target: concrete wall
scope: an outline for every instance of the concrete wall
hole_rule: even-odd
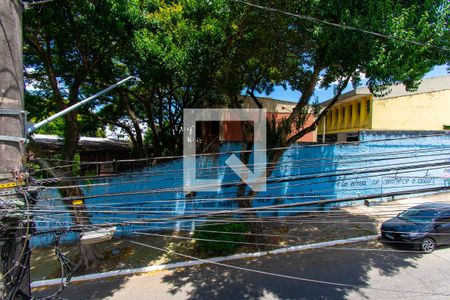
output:
[[[318,135],[322,134],[325,128],[326,134],[356,132],[360,130],[371,129],[372,107],[373,97],[370,95],[357,95],[338,102],[328,111],[325,119],[325,123],[321,122],[318,127]]]
[[[322,121],[318,128],[318,134],[321,135],[325,129],[326,134],[345,133],[353,133],[363,130],[371,129],[376,130],[444,130],[443,125],[450,125],[450,115],[447,110],[450,104],[450,76],[440,76],[442,77],[427,78],[422,80],[417,90],[410,92],[406,90],[406,86],[399,84],[390,87],[390,92],[385,95],[378,97],[373,96],[367,87],[359,87],[342,95],[339,100],[327,114],[325,125]],[[322,107],[326,105],[332,100],[331,99],[322,103]],[[370,103],[366,102],[370,99]]]
[[[376,99],[373,101],[372,124],[372,129],[377,130],[444,130],[443,125],[450,125],[450,115],[449,111],[450,105],[450,90],[444,90],[442,91],[410,95],[383,99]]]
[[[267,111],[267,112],[278,113],[291,113],[297,103],[293,102],[275,99],[270,98],[258,97],[259,102],[260,102]],[[254,100],[249,97],[245,97],[242,106],[242,108],[257,108],[259,107],[255,104]]]
[[[444,186],[449,184],[450,168],[450,134],[430,134],[426,137],[418,137],[410,132],[380,132],[362,131],[359,142],[350,144],[316,145],[296,145],[288,149],[282,157],[276,169],[268,180],[267,191],[259,193],[252,202],[255,207],[277,204],[305,202],[340,198]],[[85,194],[93,197],[84,201],[90,210],[93,223],[118,222],[149,218],[164,218],[227,209],[238,208],[238,202],[233,198],[236,194],[237,187],[219,187],[216,192],[199,192],[194,199],[186,199],[182,189],[182,160],[176,160],[148,168],[141,171],[95,181],[95,186],[84,187]],[[207,178],[219,178],[221,183],[239,182],[237,176],[228,168],[223,168],[225,160],[232,154],[228,152],[241,149],[240,144],[222,144],[223,155],[198,157],[198,177]],[[187,221],[162,220],[142,225],[119,225],[117,234],[126,235],[138,230],[165,230],[177,228],[190,231],[199,221]],[[70,225],[70,215],[68,211],[64,214],[52,213],[35,219],[38,232],[54,228],[64,228]],[[55,188],[41,191],[39,205],[43,207],[64,209]],[[259,214],[263,216],[283,216],[299,212],[304,208],[292,208],[278,211],[271,211]],[[49,245],[54,237],[51,233],[33,237],[33,245]],[[363,203],[359,201],[337,204],[329,204],[319,208],[324,209],[339,205],[353,205]],[[77,240],[77,234],[71,233],[63,236],[63,241]],[[116,213],[108,213],[101,210],[122,210]],[[435,166],[437,162],[445,165]],[[108,198],[105,194],[114,195]]]

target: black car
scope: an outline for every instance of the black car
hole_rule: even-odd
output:
[[[411,208],[401,213],[396,217],[384,222],[381,227],[381,234],[382,238],[385,242],[412,245],[427,253],[433,252],[437,245],[446,244],[450,244],[450,204],[442,203],[430,203],[426,204],[420,205]]]

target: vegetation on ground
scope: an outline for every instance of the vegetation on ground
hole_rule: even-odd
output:
[[[124,86],[84,107],[67,114],[63,119],[42,130],[47,133],[56,133],[65,137],[62,158],[66,161],[74,161],[80,134],[101,135],[107,128],[116,128],[128,136],[133,145],[135,157],[176,155],[182,152],[182,114],[184,108],[221,107],[241,108],[243,94],[251,98],[259,108],[263,106],[255,96],[259,93],[270,93],[278,85],[302,93],[295,107],[286,119],[269,124],[268,147],[283,147],[268,153],[269,168],[266,175],[270,176],[285,149],[304,135],[314,130],[348,85],[358,85],[364,76],[370,88],[376,94],[386,93],[388,85],[403,83],[410,90],[417,88],[422,77],[435,66],[449,63],[450,33],[449,27],[450,4],[447,0],[421,1],[369,0],[309,0],[305,1],[275,0],[266,3],[271,9],[261,9],[238,1],[220,0],[202,1],[182,0],[172,1],[138,0],[60,0],[48,2],[25,12],[23,18],[25,76],[28,86],[25,106],[34,122],[76,103],[81,99],[130,75],[141,78],[134,85]],[[317,87],[334,87],[334,98],[322,112],[315,110],[317,120],[307,127],[305,121]],[[241,207],[251,207],[256,193],[241,185],[236,193]],[[252,149],[252,138],[244,125],[245,149]],[[85,263],[89,265],[96,261],[95,251],[87,251]],[[61,190],[65,195],[80,196],[81,190]],[[259,224],[249,223],[252,233],[263,232]],[[79,213],[88,225],[90,217],[80,209]],[[250,156],[244,152],[240,160],[247,162]]]
[[[207,255],[226,255],[235,253],[235,250],[242,246],[242,245],[251,241],[245,233],[249,233],[250,229],[248,225],[244,223],[238,223],[218,224],[212,225],[207,222],[197,228],[193,235],[197,251],[198,251]]]

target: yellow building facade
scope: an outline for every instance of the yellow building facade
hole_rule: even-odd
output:
[[[418,130],[440,130],[449,129],[450,123],[450,76],[442,76],[423,80],[418,90],[414,92],[406,92],[405,87],[401,85],[393,86],[390,93],[382,97],[374,97],[367,88],[359,88],[342,95],[338,102],[332,107],[318,128],[318,140],[341,141],[356,140],[359,130],[403,130],[407,131]],[[326,101],[324,106],[330,101]]]

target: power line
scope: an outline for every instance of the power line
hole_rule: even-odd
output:
[[[245,213],[241,213],[241,217],[231,217],[227,218],[225,217],[209,219],[205,218],[195,218],[189,219],[183,222],[200,221],[202,226],[210,226],[229,223],[250,222],[272,223],[277,222],[295,224],[370,224],[380,222],[374,218],[385,219],[391,218],[396,216],[398,212],[404,211],[404,209],[396,211],[392,211],[388,213],[370,213],[363,215],[357,214],[353,215],[349,213],[343,213],[340,215],[330,215],[323,211],[324,215],[321,216],[319,212],[315,212],[312,214],[308,211],[283,210],[277,211],[283,213],[288,212],[292,215],[277,215],[255,217],[246,215]],[[177,220],[158,221],[154,219],[150,219],[146,222],[138,218],[125,219],[127,223],[130,221],[139,220],[139,225],[156,224],[163,224],[167,223],[171,224],[177,222]],[[61,224],[65,224],[69,226],[75,224],[71,221],[65,221],[60,218],[54,214],[41,214],[34,217],[37,218],[49,219],[48,216],[52,216],[50,219]],[[106,220],[111,221],[117,219],[124,221],[124,217],[107,216],[95,218],[98,220]],[[424,222],[417,221],[417,223],[428,223],[426,217]],[[363,220],[360,219],[364,217],[369,218],[369,221]],[[162,229],[172,228],[170,227],[158,226]],[[105,222],[106,225],[110,225],[110,222]],[[265,209],[264,213],[271,212],[266,210]],[[301,214],[310,214],[308,215],[299,215]],[[295,215],[291,214],[293,213],[298,213]],[[318,221],[314,219],[320,218]],[[355,217],[355,221],[351,220]]]
[[[280,198],[285,199],[306,198],[319,198],[319,200],[327,200],[327,198],[321,199],[325,195],[321,195],[321,197],[316,197],[313,195],[309,195],[302,193],[297,195],[293,194],[290,196],[272,196],[249,198],[250,197],[228,198],[211,198],[199,199],[196,201],[192,201],[192,202],[182,199],[161,200],[143,201],[128,203],[111,203],[114,204],[120,204],[116,207],[120,207],[138,205],[157,203],[170,203],[177,202],[181,201],[189,205],[193,205],[200,204],[200,201],[208,203],[208,202],[219,201],[238,201],[246,199],[276,199]],[[110,208],[112,205],[104,204],[92,205],[91,203],[92,208],[101,207]],[[50,208],[53,209],[54,213],[58,213],[53,208],[60,207],[67,208],[63,205],[59,206],[51,205]],[[346,189],[346,191],[365,190],[366,188],[357,189],[353,188],[351,189]],[[195,208],[191,211],[198,211],[205,208]],[[325,190],[314,191],[317,192],[321,192],[335,189],[323,189]],[[63,213],[68,213],[68,211],[64,209]],[[388,187],[384,187],[385,192]],[[328,198],[330,200],[337,198]],[[413,185],[409,187],[417,187]],[[375,175],[380,177],[380,174]],[[131,210],[130,214],[134,212]],[[333,197],[334,195],[328,195]],[[135,212],[139,214],[139,211]],[[43,206],[39,206],[43,208]]]
[[[158,247],[124,238],[114,237],[120,240],[124,240],[130,243],[147,247],[164,252],[177,255],[178,256],[196,260],[225,267],[266,275],[302,281],[319,284],[323,284],[337,286],[341,286],[349,287],[353,285],[343,283],[327,281],[287,275],[264,271],[241,267],[233,265],[226,264],[209,259],[203,259],[190,255],[184,254]],[[372,252],[374,251],[389,252],[408,253],[412,251],[397,250],[383,249],[359,248],[331,247],[333,248],[323,248],[326,250],[333,251],[368,251]],[[371,289],[396,293],[405,293],[403,292],[414,294],[428,295],[432,294],[435,295],[450,296],[448,295],[432,293],[427,293],[412,291],[405,291],[393,290],[380,288],[368,287]],[[132,232],[138,235],[142,233],[136,231]],[[215,239],[210,241],[216,241]],[[225,242],[224,240],[219,242]]]
[[[109,222],[105,224],[97,224],[97,226],[116,226],[139,225],[147,222],[162,221],[177,221],[211,217],[223,215],[235,215],[250,212],[263,212],[271,209],[286,208],[290,208],[302,206],[333,204],[362,200],[373,199],[383,197],[389,197],[403,195],[427,193],[439,191],[450,190],[450,186],[446,186],[444,187],[437,187],[404,191],[400,191],[367,195],[361,196],[339,198],[339,199],[313,201],[306,202],[270,205],[257,207],[232,209],[228,210],[220,210],[212,212],[198,214],[171,216],[162,218],[140,219],[140,221]],[[75,229],[80,228],[80,226],[73,226],[69,229]]]
[[[299,181],[312,181],[312,180],[328,178],[332,177],[332,179],[316,182],[309,182],[299,185],[309,185],[343,180],[358,179],[357,176],[368,173],[373,175],[368,175],[360,178],[368,178],[379,177],[385,175],[398,174],[416,172],[419,170],[427,170],[440,169],[450,165],[450,161],[444,160],[440,162],[424,164],[413,164],[409,163],[405,166],[392,167],[393,163],[389,167],[375,168],[357,172],[352,169],[339,172],[323,172],[316,175],[307,174],[287,177],[288,176],[282,176],[278,178],[273,178],[271,177],[266,181],[268,185]],[[46,201],[57,200],[72,200],[100,198],[120,196],[131,195],[141,195],[167,193],[178,192],[183,192],[183,187],[168,187],[166,188],[141,190],[135,191],[108,193],[97,195],[69,196],[67,197],[47,198]],[[230,183],[222,184],[202,185],[202,187],[218,187],[226,188],[237,187],[244,184],[240,181],[236,181]],[[266,189],[278,189],[278,186],[270,186]],[[235,194],[235,191],[221,193],[224,195],[227,194]],[[247,197],[242,197],[242,199],[250,199]],[[175,200],[186,200],[184,199],[172,199]],[[236,199],[240,197],[232,197]],[[343,177],[345,178],[339,178],[339,176]]]
[[[303,159],[291,159],[288,161],[268,162],[265,164],[247,164],[247,166],[281,164],[295,162],[306,162],[310,163],[316,161],[327,161],[336,164],[339,160],[339,163],[346,162],[345,159],[361,157],[365,157],[365,154],[348,154],[346,155],[338,155],[334,157],[323,157]],[[73,164],[61,165],[45,168],[37,169],[36,172],[47,171],[52,169],[72,167],[75,164],[80,166],[80,167],[88,165],[117,164],[130,161],[132,160],[117,160],[115,161],[107,161],[85,162],[74,162]],[[371,153],[371,159],[375,160],[373,157],[396,154],[400,155],[413,152],[414,153],[426,151],[423,149],[413,149],[411,150],[407,150],[387,151]],[[450,147],[434,146],[438,149],[427,149],[427,153],[444,151],[450,149]],[[177,172],[181,169],[177,168],[178,169],[168,169],[156,170],[153,174],[172,172]],[[201,167],[195,169],[197,170],[212,170],[224,168],[227,166],[211,166],[203,168]],[[230,152],[219,152],[216,156],[231,154]],[[234,154],[248,152],[252,152],[249,150],[245,150],[241,151],[234,151],[237,153],[231,153]],[[74,178],[78,180],[79,176],[65,177],[63,178],[69,179]],[[94,179],[100,176],[84,176],[90,179]],[[129,173],[121,172],[120,175],[133,174],[133,172]],[[36,160],[45,160],[47,159],[36,158]],[[105,178],[105,176],[101,176],[101,178]],[[269,152],[271,149],[267,149]],[[295,149],[296,147],[291,148]]]
[[[180,172],[186,170],[185,168],[178,168],[176,169],[167,169],[135,172],[129,173],[121,173],[116,176],[101,176],[57,177],[53,180],[63,181],[80,181],[85,180],[89,181],[96,180],[104,181],[112,177],[154,177],[161,174],[161,177],[147,179],[143,180],[123,181],[71,185],[50,187],[44,186],[37,186],[44,189],[60,189],[76,187],[83,187],[104,186],[114,184],[123,184],[161,181],[165,176],[171,179],[176,179],[183,178],[183,175],[177,176]],[[394,160],[401,160],[413,158],[434,157],[447,156],[450,152],[445,149],[441,149],[427,150],[426,154],[420,154],[425,150],[396,151],[392,152],[380,153],[380,155],[372,154],[370,159],[358,159],[358,163],[370,163]],[[280,168],[296,168],[298,173],[303,169],[308,169],[324,165],[328,166],[333,165],[339,166],[344,165],[353,164],[358,157],[366,157],[366,154],[351,156],[348,160],[340,158],[341,161],[326,158],[322,159],[318,158],[281,161],[276,165]],[[221,173],[220,169],[225,169],[229,166],[212,167],[206,168],[197,168],[197,170],[207,169],[210,170],[217,169],[216,173],[204,174],[208,172],[202,172],[196,178],[209,178],[212,176],[217,176]],[[403,156],[393,156],[392,153],[404,154],[408,152],[413,152],[413,155]],[[267,166],[262,166],[261,168],[255,167],[254,164],[248,164],[247,167],[254,166],[253,170],[263,170]],[[46,179],[42,180],[37,179],[33,183],[38,184],[47,181]],[[389,157],[373,158],[373,156],[380,156],[385,155]],[[336,167],[336,171],[342,169]],[[361,169],[361,167],[357,167],[354,169]],[[434,152],[444,152],[442,153],[432,153]],[[178,173],[174,175],[170,173]],[[305,161],[310,162],[305,164]],[[401,162],[396,163],[401,165]]]
[[[165,214],[169,213],[165,210],[158,210],[154,209],[146,210],[135,210],[137,209],[130,210],[110,209],[110,207],[105,207],[108,209],[102,209],[98,210],[92,209],[88,209],[85,211],[94,214],[115,214],[119,215],[123,214],[128,215],[151,215],[160,216],[161,214]],[[287,212],[310,213],[323,213],[327,214],[330,213],[326,211],[314,210],[297,210],[289,208],[290,209],[275,209],[271,210],[267,209],[263,211],[267,213],[280,212]],[[67,214],[72,214],[73,212],[68,210],[60,209],[34,209],[29,211],[34,213],[31,215],[37,215],[33,212],[41,213],[54,214],[60,213]],[[205,208],[203,209],[197,209],[185,210],[181,211],[185,214],[188,213],[207,213],[217,211],[217,208],[211,208],[209,209]],[[389,212],[399,212],[402,210],[392,210]],[[327,199],[321,199],[321,201],[327,200]],[[335,200],[330,198],[329,200]],[[428,210],[427,208],[422,210]],[[256,209],[259,207],[255,207]]]
[[[274,199],[281,199],[316,198],[326,200],[324,197],[335,197],[335,194],[323,194],[323,192],[334,191],[335,187],[330,189],[322,189],[309,192],[304,192],[297,194],[290,193],[289,195],[270,195],[249,197],[245,196],[241,197],[222,197],[222,198],[206,196],[200,197],[196,197],[195,199],[173,198],[146,201],[122,202],[109,202],[105,204],[101,204],[85,203],[90,207],[123,207],[149,204],[162,203],[160,204],[169,203],[186,202],[186,204],[195,205],[211,202],[241,201],[245,200]],[[340,180],[347,180],[375,178],[386,175],[390,175],[391,172],[362,177],[349,177],[316,182],[311,182],[299,184],[292,184],[291,187],[319,184],[327,182],[334,182]],[[53,208],[57,207],[68,208],[75,206],[70,204],[59,205],[51,204],[43,205],[42,202],[65,201],[68,199],[60,198],[50,198],[48,199],[42,199],[40,203],[42,203],[36,207],[48,207]],[[353,191],[368,190],[365,186],[364,188],[348,188],[340,190],[346,192]],[[395,179],[397,175],[401,174],[403,178],[405,173],[416,172],[416,170],[404,171],[397,172],[395,177],[387,177]],[[395,186],[382,186],[383,190],[398,188]],[[443,179],[440,177],[419,177],[415,176],[412,178],[422,178],[427,179],[432,178]],[[274,187],[269,187],[266,189],[280,189],[279,185]],[[404,185],[401,187],[417,187],[417,185]],[[226,192],[222,195],[235,194],[235,192]],[[432,170],[437,168],[428,168],[427,170]],[[100,197],[105,196],[105,193],[98,196]],[[99,200],[96,198],[92,198],[89,200]],[[131,195],[135,195],[135,193],[130,191]],[[317,192],[321,192],[321,194],[317,196]],[[375,190],[382,187],[376,187]],[[335,198],[327,198],[331,200]],[[119,195],[124,195],[123,193]],[[128,195],[129,193],[124,194]]]
[[[185,254],[180,253],[172,250],[168,250],[164,248],[158,247],[144,243],[126,239],[115,237],[118,239],[124,240],[134,244],[139,245],[182,257],[206,263],[228,268],[254,273],[287,279],[289,279],[311,283],[327,285],[342,287],[359,289],[360,287],[350,284],[320,280],[302,277],[287,275],[265,271],[242,267],[224,263],[219,262],[209,259],[204,259]],[[405,291],[396,289],[396,290],[387,289],[381,288],[369,287],[365,287],[368,289],[387,292],[406,294],[429,295],[450,296],[450,294],[442,294],[422,292],[406,290]]]
[[[244,245],[248,245],[261,246],[283,248],[290,246],[287,244],[275,244],[255,242],[246,242],[230,240],[222,240],[205,238],[191,237],[176,235],[160,234],[156,233],[142,232],[132,231],[136,235],[152,236],[161,237],[185,240],[196,241],[200,241],[216,243],[227,243]],[[356,248],[334,247],[328,247],[322,249],[329,250],[334,250],[369,251],[392,252],[413,253],[417,253],[417,251],[409,251],[390,249]],[[419,232],[404,232],[394,231],[399,234],[406,233],[421,233]],[[450,236],[450,232],[446,234],[440,234],[440,236]],[[420,244],[420,242],[404,242],[409,244],[413,244],[415,243]],[[386,231],[389,232],[395,232],[393,231]]]
[[[342,145],[358,145],[368,143],[388,142],[392,141],[407,140],[411,140],[423,138],[446,136],[450,138],[450,134],[446,132],[445,133],[431,134],[420,135],[401,137],[379,139],[356,141],[341,142],[324,144],[320,143],[312,144],[296,144],[289,146],[279,147],[275,147],[263,149],[255,150],[233,150],[209,153],[198,153],[191,155],[184,155],[162,156],[151,157],[147,158],[136,159],[114,160],[101,162],[104,163],[110,163],[133,162],[145,161],[160,160],[170,160],[183,158],[190,157],[196,157],[215,156],[227,154],[229,155],[234,154],[261,152],[284,150],[290,149],[305,148],[324,147],[328,146],[332,147]],[[94,162],[85,162],[82,164],[97,164]],[[69,167],[73,165],[73,164],[62,166],[55,166],[58,167]],[[72,163],[79,163],[78,161],[72,161]],[[63,160],[67,162],[69,161]]]
[[[299,220],[282,217],[266,217],[254,218],[245,216],[241,219],[214,219],[209,221],[204,219],[191,219],[180,222],[201,222],[200,227],[207,227],[220,225],[254,223],[267,224],[280,223],[290,225],[312,225],[323,224],[346,225],[333,230],[340,230],[357,229],[356,225],[365,225],[382,223],[378,220],[368,221],[337,221],[329,220],[325,217],[323,221],[305,220]],[[121,226],[133,225],[138,225],[142,227],[146,227],[149,225],[153,225],[154,229],[161,230],[177,230],[178,228],[183,229],[186,231],[192,229],[192,225],[186,224],[163,226],[156,224],[176,223],[180,221],[150,221],[144,222],[138,221],[131,223],[133,221],[139,219],[133,219]],[[36,233],[38,235],[57,231],[61,229],[70,228],[78,228],[75,231],[83,230],[85,228],[91,228],[93,225],[87,225],[77,226],[72,222],[62,222],[55,218],[48,218],[41,216],[38,217],[41,218],[48,219],[47,223],[56,222],[66,224],[66,226],[55,229],[51,229],[47,231],[44,230]],[[96,226],[120,226],[117,223],[107,222],[105,223],[97,223]],[[416,221],[417,224],[428,224],[428,221]],[[394,215],[383,217],[385,220],[396,216]],[[410,233],[412,232],[407,232],[391,231],[398,233]],[[403,224],[403,222],[399,221],[394,223]],[[114,222],[114,218],[107,218]],[[446,233],[444,234],[436,234],[439,235],[450,235]],[[435,222],[436,224],[440,223],[444,224],[444,222]],[[320,216],[316,216],[316,218],[320,218]],[[145,231],[149,228],[141,230]]]
[[[101,183],[97,183],[83,184],[63,186],[51,187],[39,186],[39,188],[48,189],[59,189],[81,187],[104,186],[114,185],[118,184],[137,183],[151,182],[153,180],[136,180],[132,181],[113,181]],[[447,155],[447,153],[441,153],[443,154],[427,155],[420,155],[416,154],[412,156],[397,157],[376,159],[362,160],[360,162],[370,162],[373,166],[368,166],[363,169],[378,167],[383,165],[371,163],[375,162],[393,160],[399,160],[409,158],[420,158],[426,156],[436,156]],[[302,177],[308,174],[322,174],[336,172],[340,172],[354,170],[361,170],[361,167],[350,168],[344,169],[337,167],[336,169],[332,169],[328,171],[308,173],[301,174]],[[133,177],[138,176],[142,177],[149,176],[155,176],[149,172],[137,172],[132,175]],[[300,165],[295,173],[300,173],[301,168],[309,169],[310,165]],[[274,180],[278,178],[286,178],[289,176],[281,175],[277,177],[275,176],[268,177],[271,179],[269,180]],[[393,164],[389,164],[392,166],[397,165],[408,164],[411,162],[400,162]],[[162,188],[160,192],[166,192],[176,188]],[[425,160],[422,162],[433,162],[436,160]],[[241,183],[240,181],[228,183],[229,184],[234,184]],[[105,180],[108,178],[102,178],[101,176],[97,178],[100,180]],[[354,163],[354,161],[347,162],[342,163],[344,164],[349,163]],[[156,181],[162,180],[164,178],[158,178]],[[295,166],[289,165],[289,167],[293,168]],[[124,175],[125,177],[129,177],[130,175]],[[295,175],[291,175],[292,178]],[[173,176],[169,177],[173,179]],[[156,188],[154,192],[157,192]]]
[[[292,17],[298,18],[310,21],[335,27],[346,30],[351,30],[387,39],[394,40],[402,41],[408,43],[420,46],[435,48],[439,50],[450,52],[449,48],[439,46],[428,43],[424,43],[408,39],[406,39],[390,35],[380,33],[369,30],[363,29],[348,25],[336,23],[324,20],[319,19],[315,17],[304,15],[297,14],[285,11],[279,9],[255,4],[240,0],[232,0],[230,1],[243,4],[252,7],[267,11],[279,13]]]

